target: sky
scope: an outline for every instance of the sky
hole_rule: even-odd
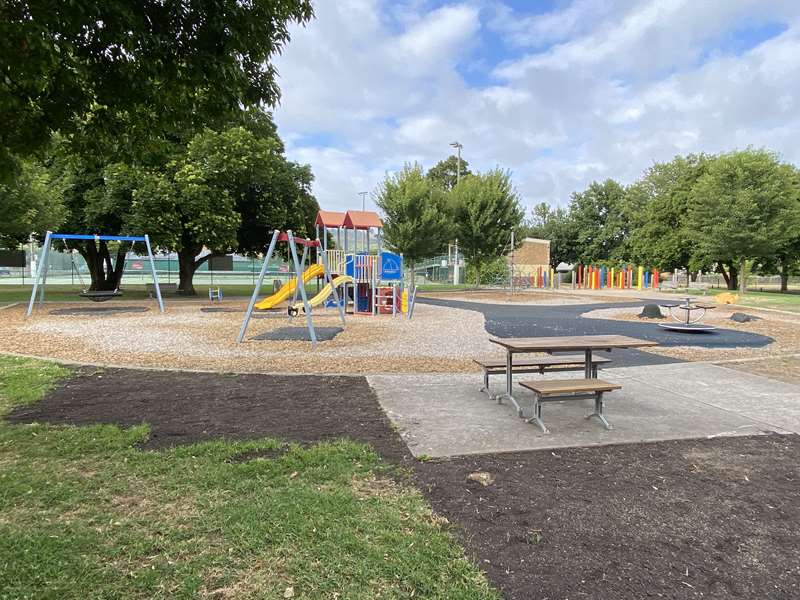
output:
[[[800,0],[468,0],[463,2],[355,0],[316,0],[314,21],[292,28],[292,40],[276,60],[282,97],[274,115],[290,159],[311,165],[315,178],[313,190],[323,210],[360,209],[362,191],[369,191],[367,209],[374,208],[372,196],[384,177],[416,161],[427,169],[454,152],[448,144],[459,141],[472,170],[508,169],[526,210],[543,201],[559,207],[594,180],[612,178],[626,184],[636,180],[649,165],[691,152],[717,153],[750,147],[775,149],[785,161],[800,164]]]

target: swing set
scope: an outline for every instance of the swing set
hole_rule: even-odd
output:
[[[266,275],[269,263],[273,256],[278,242],[288,242],[291,258],[296,276],[297,286],[294,291],[295,295],[299,291],[306,320],[306,324],[313,347],[318,343],[312,317],[312,307],[305,288],[303,274],[305,262],[309,248],[316,248],[322,263],[322,273],[325,285],[329,285],[343,325],[345,324],[345,316],[344,301],[340,302],[335,283],[332,279],[327,257],[325,252],[319,252],[321,244],[319,239],[314,240],[306,239],[294,236],[291,230],[284,232],[275,229],[273,234],[255,286],[239,333],[236,340],[238,344],[243,341]],[[297,245],[303,246],[302,261],[298,256]],[[293,312],[289,311],[290,320],[293,316]]]
[[[164,312],[163,302],[158,281],[152,249],[148,235],[140,236],[120,236],[73,234],[58,234],[48,231],[39,258],[39,262],[27,311],[27,317],[32,314],[37,292],[39,292],[39,305],[43,305],[45,285],[49,268],[48,260],[53,240],[61,240],[70,254],[72,268],[77,274],[83,288],[79,294],[81,296],[95,302],[103,302],[122,295],[122,291],[119,289],[122,275],[124,269],[120,269],[114,290],[91,290],[86,288],[80,270],[76,267],[73,251],[68,248],[67,240],[95,241],[97,244],[101,241],[109,241],[130,242],[132,248],[137,241],[145,244],[152,274],[155,293],[160,312]]]

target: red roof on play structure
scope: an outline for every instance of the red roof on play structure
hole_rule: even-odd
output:
[[[331,228],[336,228],[344,226],[345,214],[344,212],[326,211],[320,210],[317,215],[315,223],[316,226],[321,226]]]
[[[374,227],[379,229],[383,227],[382,221],[377,213],[368,211],[353,211],[351,210],[346,213],[344,221],[344,226],[348,228],[364,230]]]

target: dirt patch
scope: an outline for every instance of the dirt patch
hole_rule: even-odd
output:
[[[82,373],[51,392],[39,403],[12,411],[7,418],[12,423],[41,422],[80,425],[103,423],[130,426],[147,423],[152,432],[143,447],[153,449],[214,439],[244,440],[268,437],[305,444],[342,438],[347,438],[371,444],[380,454],[390,459],[400,459],[408,452],[392,428],[364,377],[235,375],[111,369],[99,372]]]
[[[672,442],[482,456],[419,464],[416,468],[418,481],[435,510],[457,526],[475,559],[508,599],[553,598],[619,599],[624,598],[797,598],[800,594],[800,549],[795,540],[800,524],[800,467],[800,436],[760,436],[756,437]],[[485,486],[468,478],[474,472],[487,473],[494,481]]]
[[[121,370],[79,374],[35,405],[15,410],[9,419],[16,422],[151,424],[150,449],[216,438],[239,439],[270,437],[307,444],[344,437],[369,443],[388,460],[414,468],[414,480],[436,511],[432,517],[453,527],[470,555],[508,599],[553,598],[635,599],[644,598],[795,598],[800,596],[800,546],[795,542],[800,525],[800,436],[754,436],[475,456],[438,461],[414,461],[378,405],[376,397],[363,377],[234,375]],[[354,490],[363,498],[380,497],[397,482],[378,478],[353,481]],[[239,456],[235,460],[277,457],[278,448]]]
[[[773,357],[769,357],[756,360],[738,361],[722,363],[725,367],[743,371],[763,376],[793,384],[800,382],[800,355],[791,355],[793,356]]]

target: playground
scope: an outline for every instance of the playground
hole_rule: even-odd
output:
[[[684,298],[657,289],[644,268],[618,275],[587,267],[574,287],[564,285],[520,290],[410,290],[403,280],[403,256],[383,250],[377,214],[319,212],[315,240],[275,230],[251,286],[228,294],[222,285],[195,299],[163,296],[153,262],[149,298],[118,286],[103,294],[47,297],[47,261],[43,259],[28,302],[11,302],[1,308],[0,352],[19,356],[1,358],[6,419],[0,426],[23,482],[14,492],[19,515],[42,514],[25,505],[41,503],[52,521],[75,518],[78,527],[111,517],[112,527],[94,527],[80,563],[48,576],[48,585],[69,587],[77,572],[91,572],[99,589],[123,575],[145,597],[163,589],[210,597],[335,597],[353,585],[355,597],[379,597],[383,588],[400,585],[405,597],[504,598],[554,597],[639,598],[657,589],[677,598],[773,595],[785,599],[798,593],[800,555],[791,540],[799,524],[795,461],[800,421],[798,314]],[[541,387],[572,390],[601,383],[610,390],[605,414],[595,395],[595,420],[583,418],[591,407],[587,395],[559,396],[547,406],[544,426],[529,382],[507,378],[506,398],[499,377],[481,379],[482,364],[503,364],[504,346],[515,342],[566,341],[587,351],[585,378],[550,350],[540,352],[567,375],[546,372],[526,377]],[[23,483],[45,462],[51,477],[65,481],[59,505],[46,502],[47,486]],[[288,258],[287,278],[270,282],[270,259],[279,252]],[[115,550],[120,535],[145,540],[140,549],[124,556]],[[21,568],[42,569],[48,553],[34,554]],[[590,377],[592,339],[602,370]],[[366,593],[356,571],[376,574]],[[684,315],[703,331],[681,331]],[[644,319],[645,305],[658,314]],[[20,528],[13,539],[28,540]]]

